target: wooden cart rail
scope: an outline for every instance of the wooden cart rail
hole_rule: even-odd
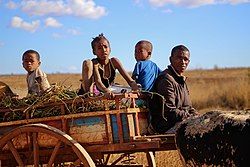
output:
[[[67,111],[67,106],[74,104],[81,106],[82,103],[95,100],[108,100],[104,97],[100,97],[94,98],[90,97],[85,99],[79,98],[62,102],[46,103],[42,106],[59,106],[62,115],[40,118],[31,118],[27,108],[25,109],[26,115],[26,119],[0,123],[0,160],[4,165],[8,162],[15,162],[21,166],[24,164],[37,164],[39,163],[52,165],[63,162],[70,162],[77,163],[81,162],[87,166],[93,166],[92,162],[85,154],[85,152],[89,153],[96,165],[108,165],[108,158],[104,161],[104,155],[119,153],[124,153],[123,156],[138,152],[145,152],[147,157],[149,166],[155,166],[154,158],[152,152],[164,150],[172,150],[176,149],[175,144],[175,137],[173,134],[145,136],[148,124],[148,113],[146,109],[136,108],[135,101],[138,95],[131,93],[116,95],[116,98],[111,100],[115,101],[115,109],[92,112],[86,112],[70,114]],[[128,108],[121,108],[121,102],[123,98],[128,99],[132,102]],[[73,146],[63,139],[66,137],[69,141],[73,142]],[[0,112],[10,112],[10,109],[0,110]],[[118,160],[112,163],[114,165],[118,163],[119,157]],[[74,144],[79,145],[79,147],[74,148]],[[59,135],[54,131],[60,131]],[[62,158],[54,158],[56,157],[64,157]]]

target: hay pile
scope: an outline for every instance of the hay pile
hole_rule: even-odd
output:
[[[93,95],[94,94],[87,93],[79,97],[76,92],[69,87],[61,86],[56,84],[52,85],[50,89],[40,96],[34,95],[30,95],[21,99],[10,97],[12,96],[6,96],[1,100],[0,105],[0,122],[20,120],[27,118],[27,113],[29,118],[38,118],[54,116],[61,115],[62,113],[61,109],[61,105],[64,105],[66,112],[65,114],[70,114],[84,112],[100,111],[111,110],[115,109],[115,100],[96,100],[97,96]],[[122,100],[121,108],[128,108],[131,104],[131,100]],[[103,94],[98,95],[99,99]],[[94,100],[88,100],[92,98]]]

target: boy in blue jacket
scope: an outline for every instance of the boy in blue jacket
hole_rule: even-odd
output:
[[[141,85],[142,90],[147,91],[151,91],[152,88],[156,79],[161,71],[161,70],[155,63],[150,60],[149,60],[151,56],[153,47],[151,42],[144,40],[140,40],[135,46],[135,51],[134,55],[137,62],[135,66],[134,70],[132,74],[132,78],[136,81],[136,83]]]

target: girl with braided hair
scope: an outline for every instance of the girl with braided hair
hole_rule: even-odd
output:
[[[125,80],[126,80],[128,84],[134,91],[138,91],[139,89],[136,83],[125,70],[122,65],[118,58],[112,57],[111,59],[110,56],[111,50],[109,41],[108,40],[103,34],[101,34],[96,37],[95,37],[91,43],[93,54],[97,56],[98,57],[91,60],[86,60],[83,62],[82,69],[82,81],[81,88],[78,94],[82,94],[88,92],[93,92],[94,90],[94,85],[96,85],[97,89],[101,92],[105,93],[106,96],[111,97],[113,96],[113,94],[109,88],[114,83],[116,72],[117,69],[122,76]]]

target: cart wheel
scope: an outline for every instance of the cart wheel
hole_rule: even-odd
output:
[[[149,167],[156,167],[155,156],[153,152],[151,151],[147,152],[146,151],[146,155],[148,164]]]
[[[114,154],[108,154],[104,156],[104,159],[98,161],[97,166],[103,166],[101,167],[108,166],[137,166],[152,167],[156,167],[155,156],[154,158],[154,153],[150,151],[142,153],[132,153]]]
[[[30,125],[25,125],[17,128],[11,131],[4,135],[0,139],[0,152],[6,153],[7,157],[10,158],[7,162],[11,162],[10,159],[14,157],[14,159],[19,166],[24,166],[32,164],[36,167],[40,164],[47,164],[47,166],[57,165],[65,162],[69,163],[70,162],[80,162],[85,166],[95,166],[94,162],[84,148],[77,142],[70,137],[70,136],[58,129],[44,124],[28,124]],[[58,143],[54,147],[50,148],[39,148],[38,135],[42,133],[56,139]],[[29,140],[28,144],[28,148],[24,149],[17,148],[13,142],[15,138],[20,135],[26,135]],[[62,158],[66,152],[71,161],[65,161],[65,158]],[[13,165],[13,160],[12,163]]]

